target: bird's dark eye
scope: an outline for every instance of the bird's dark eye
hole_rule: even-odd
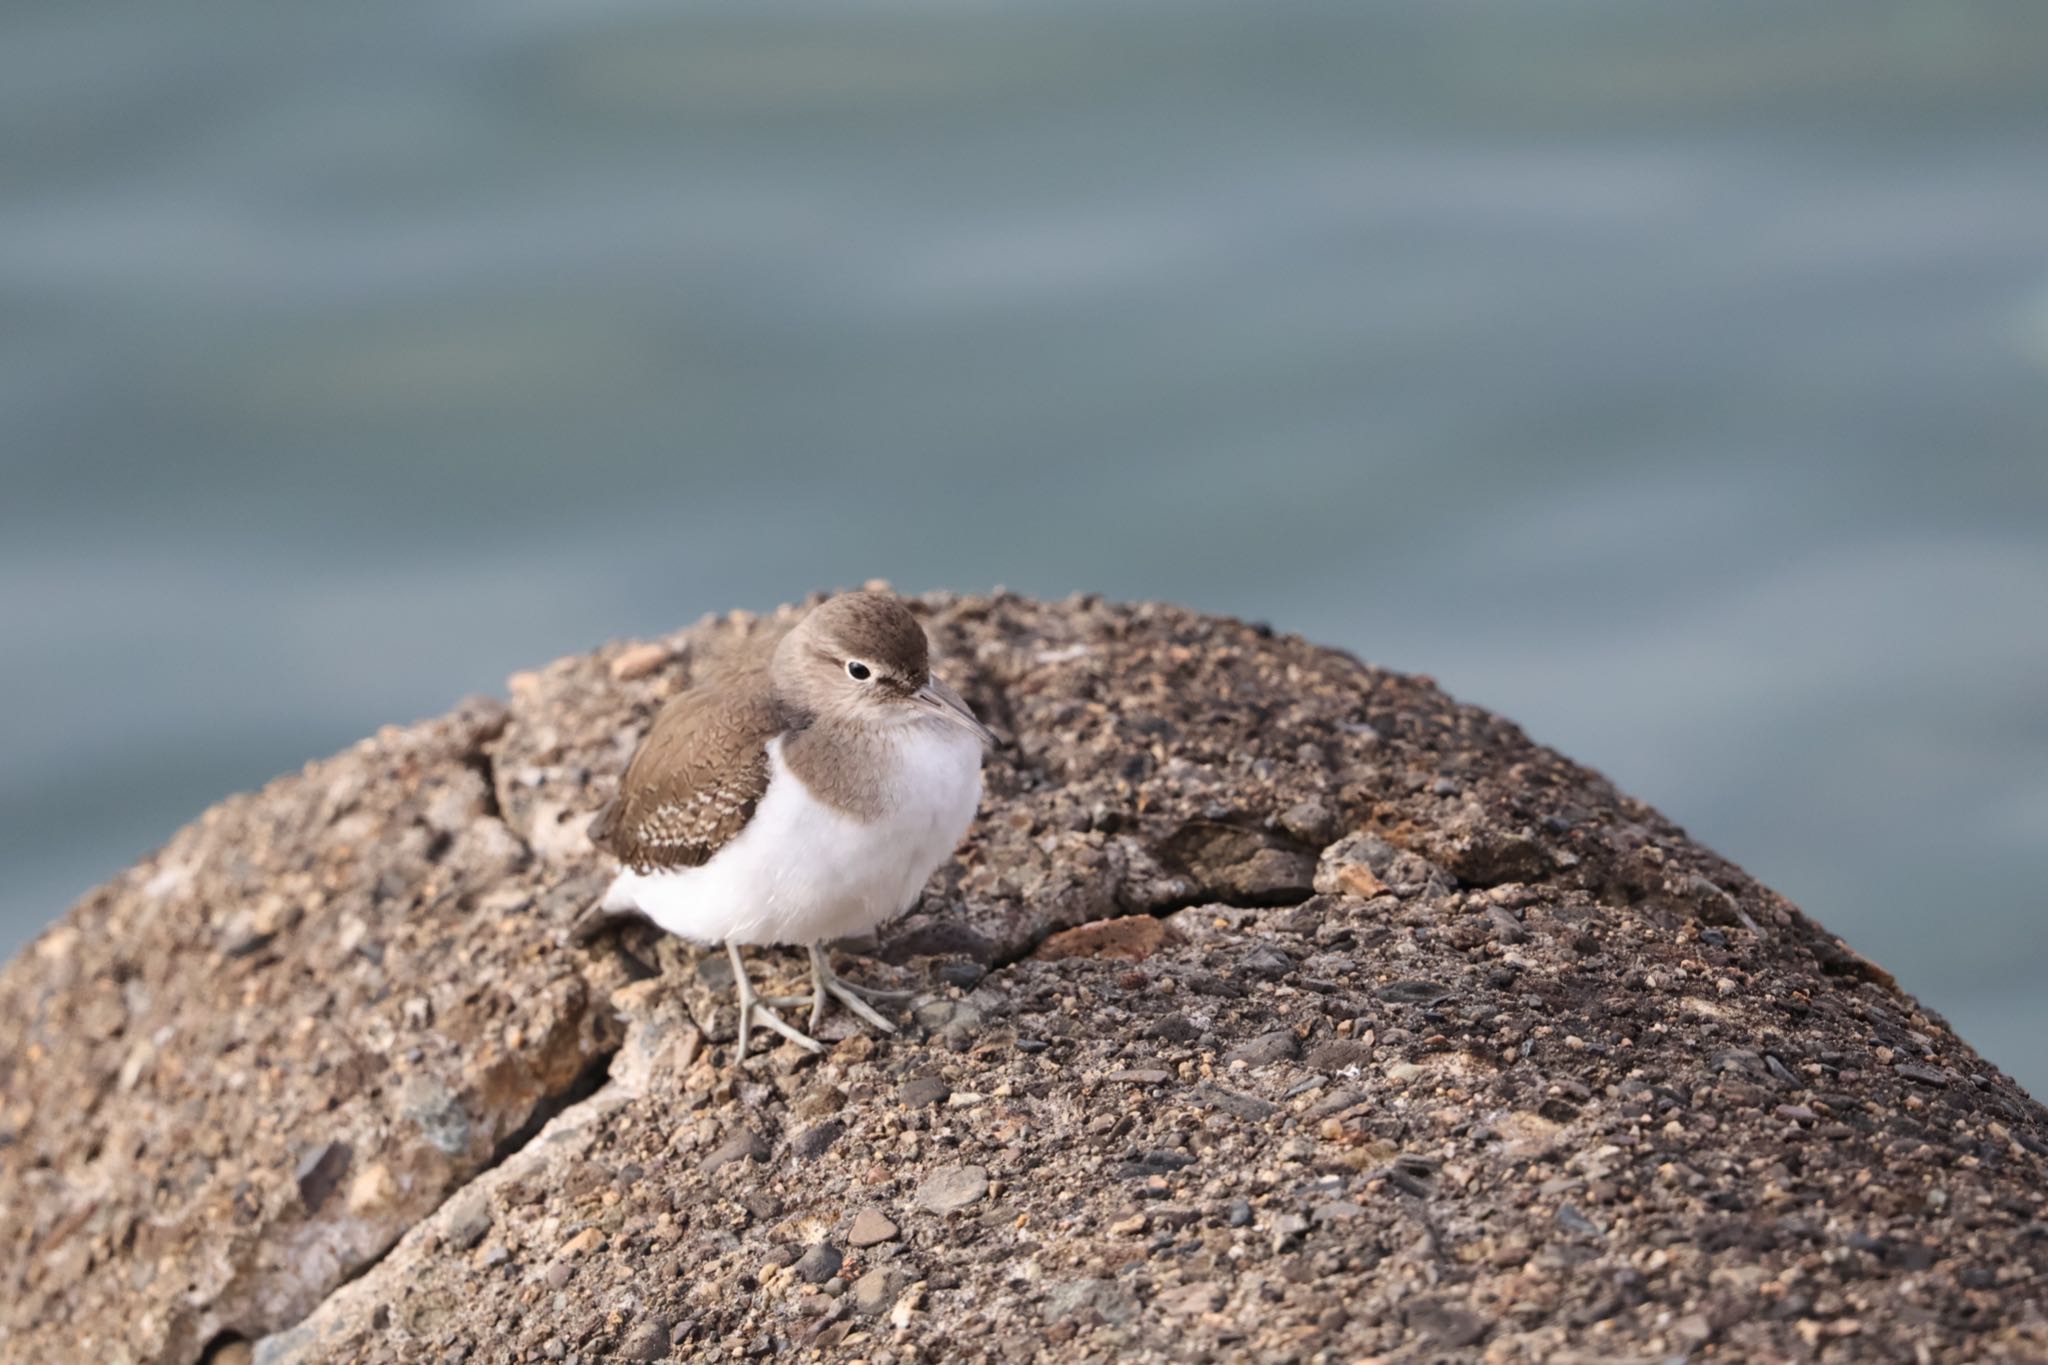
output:
[[[846,667],[848,674],[854,679],[860,681],[868,680],[871,675],[871,670],[867,665],[857,660],[847,662]]]

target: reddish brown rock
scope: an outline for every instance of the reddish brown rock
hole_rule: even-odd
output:
[[[1077,957],[1132,961],[1143,960],[1175,940],[1176,936],[1160,919],[1150,916],[1126,916],[1095,922],[1052,933],[1033,953],[1036,958],[1045,962]]]

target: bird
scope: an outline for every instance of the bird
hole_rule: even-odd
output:
[[[756,1022],[814,1053],[823,1045],[782,1018],[776,1010],[810,1003],[813,1032],[834,998],[868,1025],[891,1034],[896,1027],[868,1003],[908,994],[865,990],[837,976],[822,945],[866,931],[911,907],[932,873],[952,856],[977,812],[982,793],[982,758],[997,739],[959,694],[931,672],[927,633],[905,604],[889,592],[841,593],[817,604],[773,645],[727,664],[668,702],[630,759],[616,793],[588,825],[588,838],[622,865],[592,912],[599,922],[634,915],[688,941],[726,946],[740,1006],[736,1061],[743,1063]],[[748,981],[740,946],[791,945],[808,949],[812,986],[810,997],[764,999]]]

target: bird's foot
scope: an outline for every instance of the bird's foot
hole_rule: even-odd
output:
[[[813,989],[809,994],[773,997],[767,1002],[779,1008],[798,1008],[808,1005],[811,1009],[810,1026],[813,1030],[819,1027],[830,999],[839,999],[856,1016],[880,1031],[893,1034],[898,1030],[894,1024],[871,1007],[870,1002],[887,1003],[902,1003],[912,998],[916,992],[878,989],[857,985],[842,978],[830,966],[829,957],[821,947],[814,945],[809,948],[813,972]]]
[[[816,1027],[822,1015],[827,994],[837,998],[860,1019],[884,1033],[893,1034],[897,1032],[896,1026],[872,1007],[868,1000],[898,1001],[910,999],[911,992],[882,991],[857,986],[844,980],[831,967],[828,956],[822,947],[813,943],[809,948],[814,980],[814,1008],[812,1026]]]
[[[793,1027],[776,1013],[771,1001],[757,996],[746,974],[737,945],[727,944],[728,951],[733,967],[739,1007],[738,1031],[735,1062],[743,1062],[746,1057],[751,1026],[757,1020],[789,1040],[815,1053],[824,1051],[824,1045]]]
[[[814,1030],[820,1026],[829,996],[820,984],[809,994],[769,997],[766,1002],[777,1008],[795,1009],[807,1006],[812,1010],[808,1026]]]

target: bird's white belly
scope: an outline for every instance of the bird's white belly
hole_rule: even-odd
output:
[[[604,900],[608,909],[638,908],[666,931],[701,942],[806,944],[861,933],[909,907],[933,871],[949,857],[974,816],[981,792],[980,745],[974,737],[952,727],[922,725],[906,730],[897,746],[894,803],[873,821],[862,821],[818,800],[784,763],[779,737],[768,745],[771,779],[747,826],[703,866],[645,874],[622,870]]]

